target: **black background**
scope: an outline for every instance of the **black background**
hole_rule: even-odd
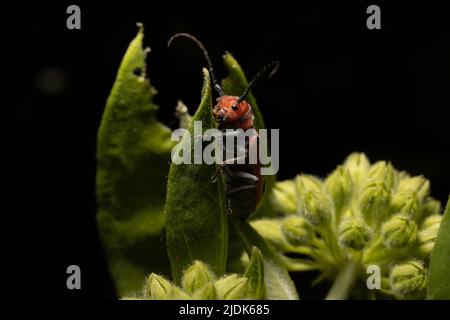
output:
[[[281,136],[279,179],[288,179],[301,172],[325,176],[352,151],[364,151],[372,161],[389,160],[398,168],[414,174],[423,174],[431,180],[432,194],[442,202],[446,201],[450,188],[449,122],[450,92],[450,38],[449,19],[443,7],[428,2],[388,5],[377,1],[360,4],[305,1],[291,5],[280,3],[207,2],[194,5],[149,1],[93,4],[86,1],[56,3],[18,4],[4,10],[4,16],[9,18],[6,29],[11,41],[4,47],[11,56],[4,66],[13,68],[10,80],[13,103],[8,105],[3,127],[6,131],[4,145],[6,165],[2,176],[6,192],[1,226],[2,256],[1,263],[2,297],[68,298],[114,298],[115,294],[100,247],[95,221],[95,155],[96,133],[107,97],[123,54],[137,30],[135,23],[139,21],[145,24],[145,44],[152,48],[148,63],[148,75],[159,93],[155,99],[161,108],[158,114],[160,120],[174,127],[173,108],[180,97],[194,113],[200,97],[202,56],[192,43],[180,40],[170,49],[166,48],[167,39],[176,32],[189,32],[201,39],[208,48],[219,77],[226,75],[220,57],[227,50],[233,53],[250,77],[271,60],[278,59],[282,63],[279,73],[269,81],[262,81],[254,91],[269,128],[279,128]],[[82,291],[69,291],[66,287],[66,266],[78,264],[82,271]],[[382,30],[366,29],[366,7],[372,3],[381,5]],[[66,29],[66,7],[77,3],[81,8],[82,30]],[[42,88],[42,79],[49,78],[49,70],[58,75],[58,87]]]

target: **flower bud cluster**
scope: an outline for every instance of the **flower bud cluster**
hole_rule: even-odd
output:
[[[401,299],[420,296],[424,291],[428,264],[441,221],[441,207],[439,202],[430,196],[430,182],[421,176],[411,176],[407,173],[398,171],[389,162],[381,161],[371,164],[363,153],[353,153],[324,180],[313,176],[301,174],[292,180],[279,182],[271,196],[273,207],[280,213],[281,217],[251,221],[253,226],[278,252],[290,271],[300,271],[317,269],[322,272],[321,279],[334,277],[342,265],[350,261],[358,264],[362,279],[367,266],[375,264],[380,267],[384,281],[383,292]],[[293,254],[301,254],[299,258],[293,258]]]
[[[235,274],[228,275],[218,278],[216,276],[207,265],[200,261],[196,261],[184,272],[180,287],[160,275],[153,273],[146,278],[143,291],[141,296],[134,299],[153,300],[227,300],[250,299],[249,294],[249,282],[246,277]]]

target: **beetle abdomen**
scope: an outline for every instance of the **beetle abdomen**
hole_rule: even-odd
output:
[[[245,153],[238,154],[237,149],[240,147],[236,145],[234,150],[227,150],[225,143],[224,148],[225,164],[222,171],[224,176],[227,192],[227,197],[228,201],[227,206],[230,213],[237,214],[242,220],[246,220],[251,213],[255,212],[261,196],[261,192],[263,183],[263,179],[260,175],[260,168],[259,164],[249,164],[249,149],[252,144],[257,144],[258,137],[256,133],[245,139],[245,145],[241,147]],[[233,139],[233,135],[229,134],[225,139]],[[240,164],[238,159],[245,160]]]
[[[257,196],[259,179],[253,174],[252,165],[234,164],[225,166],[223,171],[227,190],[228,208],[233,214],[237,214],[241,219],[245,220],[250,214],[256,210],[257,204]]]

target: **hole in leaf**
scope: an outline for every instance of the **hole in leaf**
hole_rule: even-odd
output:
[[[133,70],[133,74],[139,77],[140,76],[142,76],[142,68],[138,67],[137,67]]]

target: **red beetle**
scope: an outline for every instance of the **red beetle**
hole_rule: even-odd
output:
[[[223,174],[227,189],[227,197],[228,201],[227,206],[229,213],[237,214],[242,220],[246,220],[256,209],[262,197],[264,189],[264,177],[261,176],[260,163],[251,164],[249,160],[249,149],[257,146],[259,137],[256,130],[252,130],[252,132],[245,141],[245,145],[240,156],[236,156],[238,150],[227,150],[224,142],[224,153],[225,157],[223,163],[218,168]],[[208,65],[209,72],[213,86],[219,95],[217,102],[212,111],[215,120],[218,124],[218,129],[222,131],[225,138],[230,137],[234,138],[243,132],[250,129],[255,129],[254,124],[254,117],[252,107],[245,99],[249,92],[262,76],[272,70],[268,77],[270,78],[277,70],[279,65],[277,61],[273,61],[259,72],[252,80],[241,96],[235,96],[225,95],[222,89],[215,78],[214,71],[207,50],[200,41],[190,34],[184,33],[178,33],[171,37],[168,43],[168,47],[176,37],[185,37],[193,41],[202,51]],[[241,129],[243,130],[231,131],[226,129]],[[242,160],[244,156],[244,163],[237,160]]]

